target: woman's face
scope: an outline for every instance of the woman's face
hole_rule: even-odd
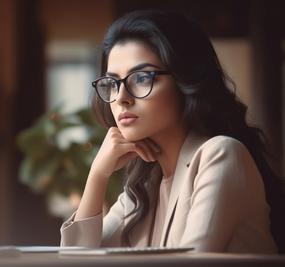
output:
[[[126,139],[130,141],[136,141],[146,138],[150,138],[157,141],[165,135],[169,137],[175,129],[182,127],[182,96],[177,88],[172,75],[157,75],[154,80],[152,92],[147,97],[140,99],[134,98],[127,93],[123,83],[121,83],[118,96],[115,101],[110,104],[112,112],[118,128]],[[165,68],[157,55],[151,50],[149,46],[142,42],[138,41],[127,41],[129,42],[116,44],[110,51],[108,62],[107,75],[119,79],[125,78],[131,72],[135,70],[153,71],[158,70],[165,70]]]

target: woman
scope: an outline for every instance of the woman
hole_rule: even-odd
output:
[[[114,22],[106,34],[103,45],[103,66],[102,77],[92,83],[97,93],[94,100],[94,108],[98,121],[109,129],[101,148],[93,162],[82,199],[77,211],[61,228],[63,246],[129,246],[134,247],[157,246],[177,247],[190,246],[197,251],[248,253],[274,253],[277,249],[270,230],[270,215],[274,214],[267,202],[272,205],[272,195],[277,189],[277,181],[265,160],[263,143],[258,130],[248,126],[245,119],[246,107],[237,100],[228,78],[224,74],[210,41],[197,25],[183,16],[172,12],[150,11],[137,11],[128,14]],[[106,216],[102,220],[102,207],[109,178],[113,172],[127,165],[124,191]]]

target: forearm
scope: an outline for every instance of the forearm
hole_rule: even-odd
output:
[[[108,183],[109,179],[91,170],[91,171],[87,180],[84,192],[79,206],[75,216],[74,221],[80,220],[91,217],[97,215],[101,213],[105,197],[106,190]]]
[[[93,163],[88,177],[83,195],[77,212],[74,220],[76,221],[82,219],[89,218],[102,212],[102,207],[104,202],[105,194],[109,179],[113,172],[122,168],[131,160],[138,156],[139,156],[146,161],[156,161],[157,146],[148,140],[142,140],[135,143],[127,141],[116,127],[111,127],[108,132],[100,149]]]

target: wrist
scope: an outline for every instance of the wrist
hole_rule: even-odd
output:
[[[109,179],[110,175],[107,174],[103,172],[103,173],[100,172],[95,170],[91,170],[88,178],[88,182],[91,183],[89,182],[96,184],[94,185],[107,186]]]

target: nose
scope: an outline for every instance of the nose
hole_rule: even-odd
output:
[[[125,87],[125,85],[122,81],[119,88],[119,94],[118,92],[117,98],[116,100],[119,105],[126,105],[128,106],[133,104],[135,100],[134,99],[127,91]]]

